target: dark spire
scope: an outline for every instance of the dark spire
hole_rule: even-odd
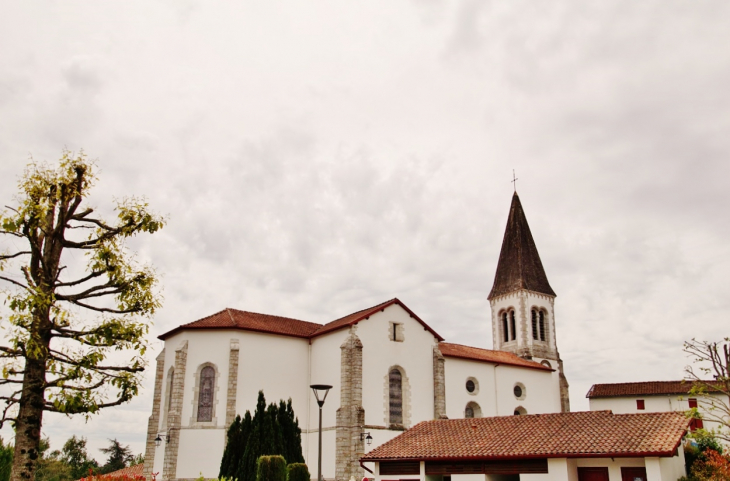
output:
[[[517,193],[513,195],[511,206],[493,286],[488,299],[522,289],[554,296],[556,295],[550,286],[542,264]]]

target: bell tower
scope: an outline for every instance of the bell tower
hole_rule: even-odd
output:
[[[515,191],[513,196],[493,286],[488,298],[490,302],[492,318],[493,349],[511,352],[521,357],[543,363],[558,370],[560,386],[561,408],[562,412],[569,412],[569,386],[563,371],[563,364],[558,351],[555,324],[554,303],[556,295],[549,283],[526,219],[519,197]]]

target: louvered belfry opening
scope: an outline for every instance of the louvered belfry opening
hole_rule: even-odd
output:
[[[402,374],[399,369],[394,368],[389,373],[389,423],[392,424],[403,425],[403,411],[402,378]]]
[[[200,385],[198,403],[197,422],[208,422],[212,421],[213,409],[213,397],[215,377],[215,372],[214,368],[210,366],[206,366],[201,370],[200,377]]]

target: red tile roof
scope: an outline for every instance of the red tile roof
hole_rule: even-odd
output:
[[[433,334],[440,342],[444,339],[431,328],[403,303],[399,299],[395,298],[367,309],[362,310],[346,316],[326,324],[312,334],[313,337],[345,327],[351,326],[361,321],[366,319],[380,311],[384,311],[389,306],[396,304],[405,310],[409,315],[423,326],[427,330]]]
[[[284,317],[248,312],[227,308],[222,311],[196,321],[182,325],[159,336],[162,340],[182,330],[195,329],[237,329],[269,333],[304,338],[309,338],[311,334],[322,326],[318,324]]]
[[[613,415],[610,410],[586,412],[561,413],[483,418],[426,421],[421,423],[363,456],[361,461],[410,460],[462,460],[517,459],[560,457],[622,457],[671,456],[675,453],[688,426],[689,421],[683,414],[674,412]]]
[[[255,313],[228,308],[215,314],[193,322],[182,325],[157,337],[163,340],[182,330],[191,329],[238,329],[297,337],[310,339],[323,334],[354,325],[380,311],[384,311],[389,306],[397,304],[405,310],[413,318],[440,341],[444,339],[430,327],[398,299],[395,298],[377,305],[357,312],[323,325],[284,317]]]
[[[612,397],[635,396],[668,395],[680,395],[689,393],[693,385],[691,381],[652,381],[650,382],[616,383],[610,384],[596,384],[591,387],[586,396],[588,399],[595,398]],[[714,382],[707,381],[708,385]]]
[[[484,349],[451,343],[441,342],[439,348],[442,354],[446,357],[451,357],[478,361],[502,365],[510,365],[535,369],[549,371],[554,370],[539,363],[522,358],[512,353],[500,351]]]
[[[139,477],[143,477],[144,463],[139,464],[123,468],[122,469],[98,476],[99,477],[108,478],[125,477],[123,476],[134,478]],[[89,477],[83,478],[79,481],[86,480],[94,480],[97,476],[93,477]]]

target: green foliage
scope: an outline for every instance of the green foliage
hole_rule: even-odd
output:
[[[282,455],[275,455],[271,456],[262,456],[257,459],[257,474],[256,481],[286,481],[286,461]]]
[[[292,463],[287,466],[287,476],[286,481],[310,481],[311,477],[307,465],[303,463]]]
[[[256,409],[253,416],[247,411],[242,419],[239,415],[230,426],[227,435],[227,442],[221,463],[219,477],[235,478],[239,481],[255,481],[257,474],[257,462],[259,457],[269,455],[282,455],[284,459],[299,463],[304,461],[301,449],[301,432],[292,407],[291,398],[287,403],[280,401],[278,405],[274,403],[267,406],[263,391],[259,391]]]
[[[145,355],[150,318],[160,306],[156,275],[151,267],[138,263],[127,250],[125,241],[139,233],[154,233],[164,225],[164,219],[151,213],[144,199],[130,198],[115,202],[116,217],[111,223],[98,216],[85,202],[96,179],[96,166],[82,154],[75,155],[65,151],[56,168],[34,162],[28,165],[20,182],[15,204],[0,212],[0,279],[8,288],[1,292],[5,298],[2,315],[5,345],[0,345],[0,384],[13,387],[2,400],[6,405],[0,418],[0,428],[8,421],[16,427],[16,445],[23,446],[22,454],[14,462],[19,475],[27,479],[32,478],[40,441],[42,411],[89,416],[103,408],[127,402],[138,393],[146,363]],[[128,358],[117,361],[108,359],[113,351],[115,359],[125,350]]]
[[[34,477],[35,481],[72,481],[71,468],[61,458],[61,452],[57,450],[50,451],[50,441],[46,438],[41,440],[40,445],[40,457],[37,462],[37,468]]]
[[[135,458],[129,446],[124,446],[116,439],[109,439],[110,445],[106,448],[102,448],[99,450],[108,456],[107,462],[101,467],[101,473],[105,474],[125,468],[133,462]]]
[[[9,481],[13,458],[13,452],[14,448],[12,444],[5,444],[0,436],[0,481]]]
[[[98,464],[94,459],[89,459],[86,447],[87,440],[83,437],[77,438],[74,434],[72,437],[67,440],[62,449],[61,454],[61,460],[67,464],[71,471],[71,475],[74,480],[79,479],[88,475],[90,470],[97,472],[99,467]]]

